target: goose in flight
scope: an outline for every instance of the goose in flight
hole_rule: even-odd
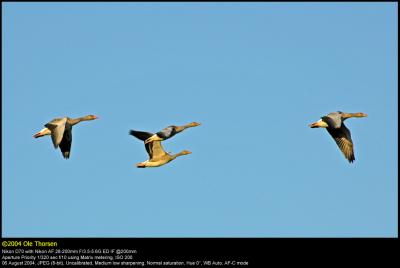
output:
[[[153,135],[145,140],[145,144],[149,143],[153,141],[162,141],[170,138],[186,129],[191,127],[195,127],[200,125],[200,123],[194,122],[181,126],[177,126],[173,125],[167,127],[160,131],[155,134],[151,134]]]
[[[346,113],[340,111],[334,112],[327,114],[329,115],[324,116],[318,121],[309,125],[309,127],[314,128],[325,128],[328,132],[333,138],[347,160],[351,163],[355,160],[354,151],[354,147],[349,129],[344,125],[344,120],[353,117],[365,117],[368,115],[360,112],[358,113]]]
[[[146,143],[145,141],[154,135],[153,133],[139,131],[131,130],[130,129],[129,134],[145,142],[145,148],[149,156],[149,159],[143,162],[138,163],[136,166],[139,168],[154,167],[158,167],[166,164],[175,159],[179,156],[186,155],[192,153],[190,151],[184,150],[177,154],[170,154],[165,151],[162,146],[160,140],[151,141]]]
[[[33,136],[35,138],[44,137],[42,136],[51,135],[52,140],[55,150],[59,147],[62,153],[64,158],[67,159],[70,157],[70,153],[72,140],[72,127],[77,124],[83,121],[88,121],[93,120],[99,117],[92,115],[88,115],[83,117],[73,119],[68,117],[58,118],[54,119],[46,124],[45,123],[45,128],[40,131]]]

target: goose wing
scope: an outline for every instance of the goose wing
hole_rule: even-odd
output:
[[[168,139],[169,138],[170,138],[176,134],[176,130],[175,126],[169,126],[156,133],[156,135],[164,140]]]
[[[155,161],[163,157],[167,154],[163,148],[160,141],[154,141],[147,144],[145,145],[149,145],[150,153],[149,152],[150,157],[150,161]]]
[[[153,133],[139,131],[131,130],[129,132],[130,136],[131,135],[143,141],[144,141],[154,135]],[[152,157],[151,148],[150,144],[145,144],[145,148],[147,152],[148,153],[150,158]]]
[[[62,139],[59,145],[61,151],[65,159],[67,159],[70,157],[70,153],[72,140],[72,130],[71,128],[67,128],[64,132],[63,138]]]
[[[354,161],[355,159],[354,152],[354,148],[349,129],[342,123],[340,128],[326,128],[329,133],[333,138],[345,157],[350,163]]]
[[[65,127],[66,121],[67,123],[67,118],[65,117],[63,118],[57,118],[47,123],[45,126],[46,127],[51,130],[51,136],[54,147],[57,148],[60,144],[63,138]]]
[[[330,126],[328,127],[335,128],[340,128],[342,124],[342,120],[339,114],[337,113],[331,113],[325,116],[324,116],[320,118]]]

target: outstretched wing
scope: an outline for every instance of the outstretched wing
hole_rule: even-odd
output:
[[[63,118],[58,118],[51,121],[45,125],[51,132],[51,136],[54,147],[57,148],[61,142],[63,138],[65,127],[66,121],[67,123],[67,118],[65,117]]]
[[[354,148],[349,129],[342,123],[340,128],[326,128],[329,133],[333,138],[344,155],[347,160],[351,163],[355,160],[354,152]]]
[[[67,159],[70,157],[70,153],[72,141],[72,128],[68,128],[64,131],[64,135],[59,146],[62,153],[65,159]]]
[[[139,131],[131,130],[129,132],[130,136],[131,135],[143,141],[144,141],[155,134],[152,133]],[[147,152],[148,153],[150,158],[152,157],[152,154],[149,142],[148,144],[145,144],[145,148]]]
[[[149,153],[150,157],[150,161],[156,161],[161,158],[165,155],[167,154],[163,148],[160,141],[154,141],[147,144],[145,145],[149,145],[149,148],[151,153]]]
[[[153,135],[153,133],[139,131],[131,130],[130,129],[129,134],[143,141],[145,141],[145,140]]]

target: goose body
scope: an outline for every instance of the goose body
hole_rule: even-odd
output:
[[[70,157],[70,153],[72,141],[72,127],[77,124],[83,121],[87,121],[99,118],[93,115],[89,115],[87,116],[73,119],[68,117],[56,118],[46,124],[45,123],[45,128],[40,131],[33,136],[35,138],[44,137],[42,136],[51,135],[52,140],[55,150],[59,147],[62,153],[64,158],[67,159]]]
[[[344,124],[344,120],[353,117],[366,117],[368,114],[360,113],[346,113],[338,111],[338,112],[329,113],[328,115],[324,116],[318,121],[309,125],[309,127],[314,128],[325,128],[328,132],[333,138],[347,160],[351,163],[355,160],[354,151],[354,145],[352,140],[350,131]]]
[[[145,132],[140,131],[130,130],[129,134],[143,141],[144,141],[145,148],[149,156],[149,159],[143,162],[138,163],[136,166],[139,168],[154,167],[158,167],[166,164],[177,158],[179,156],[186,155],[192,152],[185,150],[177,154],[170,154],[165,151],[162,146],[159,140],[147,142],[147,144],[145,141],[154,135],[153,133]]]
[[[177,126],[173,125],[167,127],[156,133],[151,135],[150,137],[145,140],[145,144],[146,144],[153,141],[163,141],[170,138],[188,128],[198,126],[200,125],[200,123],[194,122],[181,126]]]

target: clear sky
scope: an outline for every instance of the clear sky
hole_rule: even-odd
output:
[[[2,3],[2,235],[6,237],[392,237],[397,237],[398,165],[398,66],[397,3]],[[194,121],[201,122],[201,126],[189,129],[163,143],[166,150],[176,153],[184,149],[194,152],[159,168],[137,169],[134,164],[148,159],[143,143],[127,133],[131,129],[155,132],[171,124],[182,125]],[[369,117],[345,121],[354,141],[356,161],[351,165],[347,162],[325,129],[310,129],[307,125],[338,109],[345,112],[365,112]],[[65,116],[78,117],[88,114],[100,116],[98,120],[82,123],[74,127],[71,158],[66,160],[54,149],[49,136],[38,139],[31,137],[53,118]]]

